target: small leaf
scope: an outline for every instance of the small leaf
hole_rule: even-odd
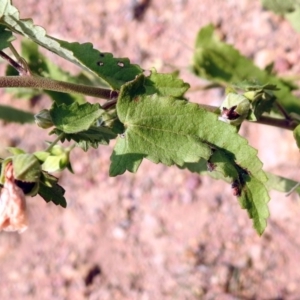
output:
[[[300,195],[300,186],[298,187],[296,187],[299,183],[299,182],[280,176],[270,173],[267,172],[268,181],[266,183],[266,187],[270,190],[274,190],[285,193],[290,193],[292,189],[293,191],[296,186],[295,192],[299,195]]]
[[[262,0],[262,3],[264,7],[278,14],[283,14],[294,11],[297,5],[299,5],[300,3],[298,0],[284,0],[286,1],[278,0]]]
[[[254,227],[259,234],[261,235],[264,231],[267,225],[266,221],[269,216],[269,212],[268,208],[266,204],[270,199],[267,191],[264,185],[253,176],[245,175],[243,179],[245,183],[241,196],[238,198],[242,208],[247,209],[250,218],[252,218]]]
[[[54,104],[50,111],[51,118],[55,126],[62,131],[66,133],[75,133],[83,131],[88,130],[102,114],[103,110],[101,109],[99,104],[94,104],[86,103],[79,105],[78,103],[74,103],[70,105],[63,104],[58,106],[59,105]]]
[[[77,145],[83,149],[85,151],[87,151],[90,147],[97,148],[100,144],[107,145],[108,145],[110,140],[115,138],[118,136],[109,128],[108,128],[101,126],[97,127],[95,126],[91,126],[88,130],[79,132],[74,134],[65,134],[62,140],[62,143],[66,138],[66,140],[71,141],[71,140],[75,141]],[[55,129],[49,134],[54,134],[59,135],[63,132],[57,129]]]
[[[64,196],[65,192],[64,188],[60,186],[57,182],[58,182],[58,179],[48,173],[42,172],[42,173],[38,194],[47,202],[48,202],[52,201],[54,204],[59,205],[65,208],[67,207],[67,203],[65,198]]]

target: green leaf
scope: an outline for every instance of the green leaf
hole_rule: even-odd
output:
[[[162,162],[167,165],[177,164],[181,165],[186,161],[197,161],[200,157],[204,157],[208,159],[211,154],[210,147],[206,144],[201,142],[200,138],[195,133],[195,120],[188,120],[191,122],[186,122],[187,115],[182,112],[185,108],[187,113],[191,112],[197,105],[188,106],[186,101],[176,100],[171,97],[160,97],[155,94],[150,96],[146,94],[136,94],[139,89],[144,89],[144,76],[142,75],[134,81],[123,86],[120,93],[117,105],[117,112],[120,120],[124,125],[126,129],[122,137],[118,137],[117,144],[126,142],[126,147],[118,147],[126,151],[123,155],[130,153],[137,154],[141,156],[147,156],[148,159],[156,163]]]
[[[244,80],[249,81],[251,80],[263,85],[267,83],[272,85],[276,85],[279,90],[273,92],[278,99],[278,102],[289,112],[296,112],[300,113],[299,99],[292,94],[292,86],[282,79],[274,75],[270,75],[266,70],[263,70],[254,65],[252,61],[239,53],[234,47],[220,41],[214,33],[214,28],[212,25],[208,25],[200,30],[197,36],[193,61],[193,72],[199,76],[223,85],[226,84],[235,84]]]
[[[261,235],[267,225],[266,220],[269,216],[269,212],[267,204],[270,199],[268,193],[268,191],[263,183],[250,173],[248,175],[248,170],[243,169],[235,163],[233,154],[221,149],[216,149],[208,162],[201,160],[200,162],[193,164],[186,164],[183,166],[191,171],[200,174],[205,174],[217,179],[221,179],[232,184],[233,194],[238,197],[241,207],[247,210],[249,217],[253,219],[253,225],[257,232]],[[209,173],[208,167],[212,169]]]
[[[0,105],[0,119],[1,119],[8,122],[12,122],[24,124],[25,123],[33,123],[34,121],[34,116],[32,113],[17,109],[10,106]]]
[[[268,180],[266,183],[266,187],[270,190],[274,190],[285,193],[290,193],[293,189],[299,196],[300,194],[300,186],[296,187],[299,183],[299,182],[280,176],[270,173],[266,172],[268,179]],[[295,191],[294,189],[295,187]]]
[[[47,202],[48,202],[52,201],[54,204],[59,205],[65,208],[67,207],[67,203],[65,198],[64,196],[65,192],[64,188],[60,186],[57,182],[59,182],[57,178],[45,172],[42,172],[42,174],[40,182],[38,194]]]
[[[210,145],[222,148],[234,154],[236,163],[240,166],[247,169],[252,173],[256,175],[259,180],[263,181],[267,180],[262,169],[262,165],[256,156],[257,151],[250,147],[245,139],[238,135],[235,128],[217,120],[217,115],[207,111],[195,104],[175,99],[171,97],[160,97],[155,94],[151,95],[145,94],[145,90],[143,84],[144,77],[140,76],[134,81],[126,84],[122,87],[117,105],[117,110],[120,121],[123,123],[126,129],[123,136],[118,138],[117,144],[123,137],[126,142],[126,153],[132,153],[146,155],[146,157],[156,163],[161,162],[167,165],[175,164],[182,165],[186,162],[197,162],[201,157],[208,160],[211,154]]]
[[[101,126],[99,127],[93,126],[88,129],[88,130],[76,133],[77,134],[65,134],[61,141],[63,142],[65,139],[69,141],[74,140],[79,147],[80,147],[85,151],[87,151],[90,147],[97,148],[100,144],[107,145],[108,145],[110,140],[115,138],[118,136],[109,128],[108,128]],[[50,133],[53,134],[59,135],[63,132],[57,129],[55,129]]]
[[[285,14],[286,19],[288,20],[296,31],[300,32],[300,4],[293,12]]]
[[[12,157],[13,166],[14,170],[14,178],[21,181],[28,182],[38,182],[41,172],[41,167],[39,162],[37,158],[32,154],[19,154]]]
[[[5,149],[11,153],[11,154],[16,155],[22,154],[26,154],[26,153],[23,149],[16,147],[8,147]]]
[[[78,62],[82,66],[86,68],[101,78],[114,89],[119,89],[125,83],[134,79],[137,75],[142,73],[142,69],[137,65],[131,64],[129,58],[114,58],[111,53],[101,52],[93,48],[93,44],[89,43],[80,44],[76,42],[72,43],[53,38],[53,40],[57,41],[63,49],[70,50],[74,57]]]
[[[283,14],[294,11],[299,4],[300,6],[300,1],[298,0],[284,0],[286,1],[278,0],[262,0],[262,3],[264,7],[278,14]]]
[[[134,79],[136,75],[142,73],[142,69],[138,66],[130,63],[129,59],[125,58],[114,58],[112,54],[101,52],[93,48],[93,44],[89,43],[82,44],[76,43],[70,43],[48,36],[42,27],[34,25],[32,19],[20,19],[18,10],[12,5],[10,0],[1,0],[0,5],[0,23],[6,26],[13,31],[26,37],[34,41],[34,42],[79,66],[83,67],[101,78],[114,89],[118,89],[126,82]]]
[[[178,98],[183,97],[184,93],[190,88],[189,84],[184,82],[179,78],[173,74],[167,74],[157,73],[155,69],[152,69],[150,76],[145,78],[145,82],[144,83],[146,90],[146,92],[148,95],[156,93],[161,96],[172,96]]]
[[[120,92],[117,107],[117,111],[120,121],[124,124],[125,132],[119,136],[111,158],[110,174],[114,176],[128,171],[135,172],[143,159],[146,158],[156,163],[160,162],[169,165],[175,164],[182,167],[189,163],[197,163],[202,162],[201,158],[216,166],[216,170],[229,181],[238,180],[241,187],[241,205],[247,209],[257,231],[261,234],[265,226],[268,209],[266,204],[269,199],[268,193],[263,183],[268,179],[262,169],[262,165],[257,156],[257,151],[250,147],[245,139],[238,135],[234,127],[217,120],[216,115],[203,109],[195,104],[169,97],[163,97],[156,94],[148,95],[144,83],[144,76],[142,75],[133,81],[124,85]],[[255,187],[258,191],[252,192]],[[261,200],[256,197],[263,197]]]
[[[37,158],[39,161],[44,162],[50,154],[49,152],[43,151],[36,151],[38,152],[34,152],[34,154]]]
[[[277,14],[284,15],[284,16],[291,24],[293,26],[295,30],[300,31],[300,1],[298,0],[287,0],[283,1],[279,0],[262,0],[262,3],[265,8],[270,10],[276,13]]]
[[[94,104],[86,103],[79,105],[78,103],[74,103],[70,105],[61,104],[63,105],[58,105],[54,104],[52,108],[50,109],[50,113],[54,126],[66,133],[76,133],[87,130],[90,128],[101,115],[103,113],[103,109],[101,109],[99,104]]]
[[[109,171],[109,175],[111,176],[115,176],[123,174],[127,169],[130,172],[135,173],[138,169],[145,155],[138,153],[131,153],[129,149],[127,149],[128,144],[124,137],[120,136],[117,143],[114,148],[113,154],[111,156],[111,163]]]
[[[264,184],[257,180],[254,176],[245,174],[243,177],[245,183],[243,186],[241,196],[238,198],[242,208],[247,209],[250,218],[252,218],[254,227],[259,234],[261,235],[265,229],[267,225],[266,221],[269,216],[269,211],[266,203],[270,200],[267,189],[265,188]]]
[[[12,33],[11,31],[7,30],[6,26],[0,25],[0,50],[2,50],[9,47],[11,42],[14,40],[15,40],[15,38]]]

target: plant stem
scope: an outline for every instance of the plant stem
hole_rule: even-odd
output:
[[[66,93],[75,93],[82,94],[95,97],[109,100],[114,99],[118,96],[118,92],[116,91],[85,85],[83,85],[66,82],[35,76],[0,76],[0,88],[3,87],[9,88],[13,87],[26,88],[32,88],[49,90]]]
[[[277,108],[285,118],[286,120],[290,120],[291,122],[292,118],[291,117],[281,104],[277,101],[275,101],[275,105]]]
[[[7,61],[10,65],[18,71],[20,75],[24,75],[28,74],[27,72],[22,65],[21,65],[10,57],[5,53],[2,51],[0,51],[0,57],[1,57]]]
[[[59,141],[64,137],[65,133],[61,133],[60,135],[56,137],[56,139],[52,142],[51,143],[46,149],[45,151],[48,152],[56,145],[58,141]]]

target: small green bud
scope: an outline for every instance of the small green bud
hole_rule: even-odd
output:
[[[35,121],[36,124],[40,127],[44,129],[46,129],[52,127],[54,125],[51,117],[50,114],[49,110],[45,109],[43,109],[38,113],[34,115]]]
[[[250,101],[244,96],[239,94],[233,93],[228,93],[220,108],[221,112],[220,117],[219,115],[219,120],[230,124],[236,126],[240,125],[247,117],[250,111]]]
[[[63,169],[67,168],[71,170],[72,170],[70,163],[70,152],[73,148],[74,147],[70,147],[64,148],[59,145],[55,145],[50,151],[50,155],[46,157],[46,158],[43,164],[42,163],[42,168],[43,170],[51,173],[52,172],[62,171]]]

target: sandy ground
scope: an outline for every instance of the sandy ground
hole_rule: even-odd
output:
[[[300,209],[298,197],[272,192],[270,204],[271,217],[265,234],[261,237],[257,236],[245,211],[241,210],[228,185],[175,168],[143,162],[137,174],[127,174],[114,178],[108,178],[109,158],[113,145],[84,153],[79,149],[75,150],[72,157],[75,175],[64,172],[60,179],[67,192],[68,208],[64,210],[39,198],[28,198],[30,226],[24,234],[0,233],[0,300],[59,299],[139,300],[166,299],[266,299],[300,299],[300,238],[298,234]],[[144,68],[156,67],[160,71],[171,71],[178,67],[182,78],[194,86],[202,82],[189,72],[195,36],[200,27],[210,23],[218,24],[226,40],[234,45],[244,54],[253,58],[258,65],[263,66],[274,60],[277,71],[284,75],[300,74],[300,37],[284,19],[262,10],[259,1],[239,0],[188,0],[149,1],[149,5],[142,16],[135,11],[135,1],[57,0],[18,0],[13,3],[20,9],[22,18],[32,17],[37,24],[46,28],[50,35],[71,41],[91,42],[99,49],[121,57],[127,57]],[[299,154],[294,144],[291,132],[260,125],[243,125],[242,132],[258,150],[266,169],[298,180]],[[6,145],[13,145],[32,151],[43,148],[43,140],[49,139],[42,130],[28,125],[22,127],[0,123],[0,152]],[[190,100],[217,105],[221,100],[218,91],[189,93]],[[29,108],[29,104],[11,99],[9,95],[3,95],[0,101]],[[73,72],[77,69],[50,54],[51,59]],[[44,98],[37,108],[49,105],[49,100]]]

